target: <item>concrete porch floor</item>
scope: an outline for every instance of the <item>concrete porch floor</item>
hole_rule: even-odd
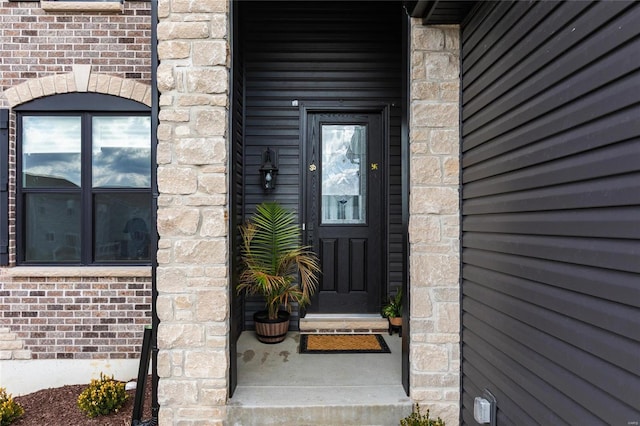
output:
[[[401,384],[401,338],[396,335],[382,334],[391,350],[391,354],[298,354],[300,333],[290,332],[284,342],[273,345],[259,343],[252,332],[243,332],[238,342],[238,386],[228,405],[228,425],[237,425],[398,425],[401,419],[410,413],[412,405]]]

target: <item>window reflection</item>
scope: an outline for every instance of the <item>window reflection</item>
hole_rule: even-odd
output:
[[[95,261],[105,261],[150,260],[150,251],[151,197],[147,194],[100,194],[95,196]]]
[[[322,222],[328,224],[354,224],[366,222],[366,171],[363,167],[367,164],[366,153],[366,125],[333,125],[323,125],[321,134],[322,142]]]
[[[25,116],[22,120],[22,164],[23,186],[28,188],[37,187],[81,187],[81,116]]]
[[[116,187],[145,188],[150,187],[151,152],[150,147],[150,117],[134,116],[127,117],[101,116],[93,116],[92,123],[93,142],[92,149],[93,164],[92,165],[93,187]]]
[[[80,234],[81,209],[80,194],[28,194],[25,198],[25,246],[25,261],[53,262],[79,262],[81,241]]]

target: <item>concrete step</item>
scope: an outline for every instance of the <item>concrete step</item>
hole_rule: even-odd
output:
[[[282,426],[355,425],[373,425],[377,426],[398,425],[402,419],[411,413],[412,404],[401,385],[388,385],[384,386],[261,386],[238,386],[228,406],[227,413],[227,426],[259,426],[278,425]]]
[[[367,315],[321,314],[312,315],[308,314],[305,318],[300,318],[300,333],[368,333],[373,332],[378,333],[383,332],[388,330],[388,320],[378,315]]]

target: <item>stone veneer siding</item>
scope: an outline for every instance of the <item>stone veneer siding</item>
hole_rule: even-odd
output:
[[[157,76],[160,99],[158,138],[158,222],[159,242],[157,280],[158,297],[157,310],[160,321],[158,330],[159,418],[159,425],[205,425],[222,424],[226,416],[226,409],[229,363],[229,263],[227,217],[227,121],[229,90],[228,26],[228,2],[215,0],[161,0],[159,4],[158,49],[160,63]]]
[[[410,245],[411,325],[410,345],[411,396],[414,401],[432,409],[432,413],[441,417],[449,424],[459,424],[460,370],[459,335],[460,331],[459,279],[459,71],[459,28],[455,26],[422,26],[420,19],[412,19],[411,26],[410,171],[409,241]]]

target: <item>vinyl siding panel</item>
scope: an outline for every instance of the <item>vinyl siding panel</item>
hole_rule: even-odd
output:
[[[307,168],[302,162],[301,107],[334,107],[360,105],[390,105],[385,149],[387,156],[386,194],[388,199],[384,238],[388,252],[385,267],[388,287],[393,291],[402,284],[402,213],[400,133],[402,86],[402,4],[398,2],[328,2],[320,1],[298,2],[257,2],[243,1],[238,3],[240,10],[240,27],[244,77],[244,108],[243,161],[244,175],[243,202],[246,218],[264,199],[277,200],[287,207],[300,211],[302,207],[302,172]],[[259,185],[261,154],[268,147],[277,151],[279,168],[276,191],[266,195]],[[261,307],[260,300],[250,298],[245,305],[245,323],[247,328],[253,328],[253,312]]]
[[[487,2],[478,7],[462,28],[462,318],[462,424],[473,424],[473,399],[487,389],[497,397],[499,425],[552,424],[625,424],[640,418],[640,239],[640,73],[640,6],[632,2]]]

